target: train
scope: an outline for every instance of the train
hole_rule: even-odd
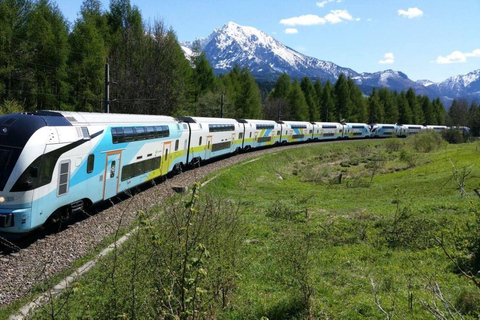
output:
[[[55,111],[39,111],[32,113],[17,113],[0,116],[0,233],[4,235],[26,234],[50,222],[56,222],[82,211],[91,206],[114,197],[146,182],[170,174],[180,172],[187,166],[195,166],[201,162],[245,151],[271,146],[304,142],[340,139],[380,137],[405,137],[423,130],[445,131],[448,127],[411,125],[286,121],[193,117],[178,117],[146,115]]]

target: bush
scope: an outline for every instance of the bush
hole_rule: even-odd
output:
[[[448,143],[456,144],[463,143],[467,140],[466,139],[462,131],[459,129],[451,128],[453,129],[447,130],[448,131],[444,132],[443,137]]]
[[[409,136],[406,141],[416,151],[424,153],[428,153],[436,150],[441,147],[444,141],[439,133],[432,130],[426,130],[414,135]]]
[[[394,152],[398,151],[402,148],[404,143],[398,138],[392,137],[394,138],[388,138],[385,142],[385,146],[386,150],[390,152]]]

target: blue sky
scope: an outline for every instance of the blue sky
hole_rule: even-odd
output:
[[[452,76],[461,75],[480,68],[480,0],[280,0],[239,0],[235,1],[223,0],[180,0],[176,1],[150,0],[130,0],[132,5],[139,7],[144,21],[160,20],[175,31],[179,41],[189,41],[208,36],[215,28],[219,28],[229,21],[246,26],[251,26],[261,30],[288,46],[306,55],[347,67],[359,72],[374,72],[389,69],[405,72],[412,80],[428,79],[434,81],[442,81]],[[56,2],[67,20],[73,23],[78,16],[82,0],[57,0]],[[110,0],[102,0],[103,8],[108,9]]]

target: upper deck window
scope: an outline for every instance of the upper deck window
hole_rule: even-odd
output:
[[[169,127],[166,125],[162,125],[160,126],[155,126],[133,127],[115,127],[111,128],[112,137],[112,141],[114,144],[128,142],[145,140],[158,138],[169,137],[170,135]]]
[[[235,126],[232,124],[209,124],[209,132],[214,132],[229,131],[233,131],[235,130]]]

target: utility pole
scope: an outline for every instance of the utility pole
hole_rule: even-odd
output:
[[[105,65],[105,92],[104,109],[104,113],[109,113],[109,89],[110,85],[109,72],[109,65],[108,60],[107,58],[107,62]]]

